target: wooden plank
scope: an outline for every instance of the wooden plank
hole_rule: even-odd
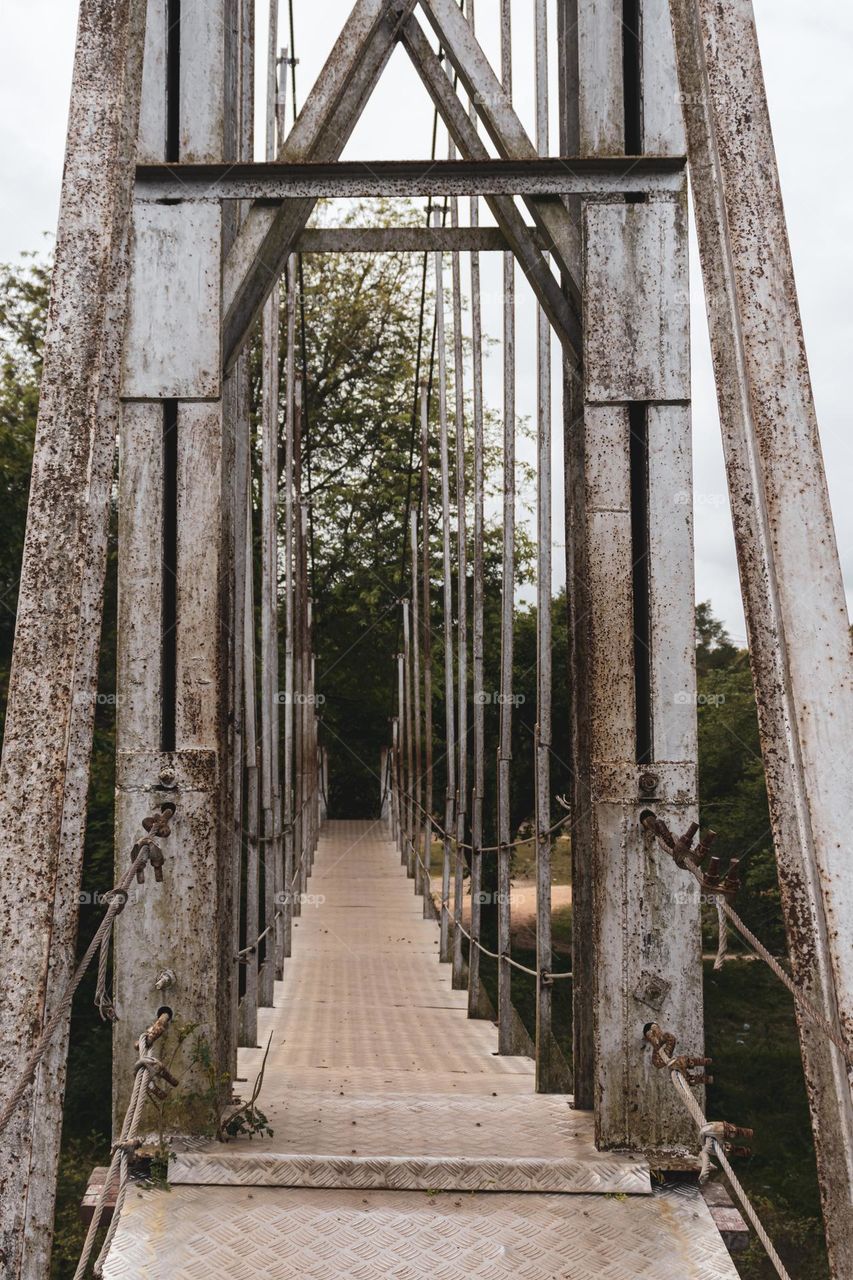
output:
[[[669,761],[696,761],[697,755],[695,676],[695,603],[692,483],[692,458],[690,412],[688,406],[654,405],[648,408],[649,561],[651,630],[653,638],[651,661],[653,736],[656,758]]]
[[[160,739],[161,691],[162,494],[163,409],[160,403],[123,404],[119,440],[117,673],[120,713],[117,717],[117,750],[127,752],[158,749]],[[136,510],[145,512],[146,519],[137,519]],[[147,601],[147,607],[140,608],[140,600]]]
[[[166,74],[166,54],[167,0],[147,0],[147,11],[141,106],[138,143],[137,164],[157,163],[166,159],[167,113]]]
[[[128,330],[123,359],[122,395],[126,398],[216,399],[220,393],[220,336],[221,314],[220,294],[221,214],[219,207],[203,205],[182,206],[137,204],[134,217],[134,251],[130,285]],[[188,306],[192,311],[192,322],[188,324]]]

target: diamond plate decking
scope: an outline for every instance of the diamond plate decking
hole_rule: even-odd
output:
[[[170,1162],[171,1192],[132,1191],[104,1275],[176,1280],[268,1277],[459,1280],[463,1277],[550,1279],[728,1280],[737,1276],[701,1197],[690,1188],[652,1192],[648,1168],[641,1158],[594,1150],[591,1115],[573,1110],[567,1098],[534,1094],[531,1060],[498,1056],[496,1028],[489,1022],[468,1020],[466,994],[450,989],[450,968],[437,960],[437,926],[421,919],[421,907],[382,826],[339,822],[325,827],[310,885],[312,897],[295,926],[293,955],[277,988],[275,1009],[260,1011],[259,1042],[272,1041],[260,1102],[274,1130],[274,1137],[206,1146],[192,1142]],[[241,1050],[239,1073],[250,1084],[259,1070],[262,1050]]]

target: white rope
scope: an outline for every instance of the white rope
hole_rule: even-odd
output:
[[[715,898],[715,904],[718,920],[718,947],[713,969],[717,971],[722,970],[728,950],[728,935],[727,918],[725,912],[725,900],[719,894]]]
[[[752,1205],[746,1192],[731,1166],[722,1144],[713,1132],[716,1126],[710,1124],[694,1096],[684,1075],[674,1064],[676,1060],[658,1043],[654,1046],[657,1054],[668,1070],[671,1078],[685,1106],[698,1129],[702,1144],[700,1181],[706,1182],[711,1172],[710,1156],[713,1152],[741,1206],[781,1280],[792,1280]]]
[[[131,1157],[141,1143],[138,1132],[144,1104],[150,1092],[154,1090],[156,1078],[165,1075],[170,1080],[160,1059],[150,1052],[151,1046],[167,1029],[172,1017],[171,1012],[164,1010],[153,1025],[138,1039],[138,1057],[130,1100],[118,1140],[113,1146],[110,1165],[96,1203],[73,1280],[82,1280],[86,1272],[106,1205],[107,1198],[118,1172],[118,1189],[112,1217],[103,1243],[93,1267],[94,1276],[100,1277],[120,1219],[127,1193]]]
[[[463,935],[482,953],[500,962],[504,962],[516,969],[538,979],[539,975],[537,971],[523,965],[508,955],[502,955],[487,948],[478,940],[473,938],[471,934],[457,918],[450,908],[447,900],[442,899],[441,905],[454,925],[459,928]],[[563,979],[571,979],[573,975],[569,972],[552,973],[547,971],[542,974],[543,981],[550,982]],[[429,873],[418,851],[413,844],[410,840],[416,859],[429,880]]]
[[[750,929],[726,899],[718,893],[715,897],[718,911],[722,911],[725,918],[736,930],[757,956],[765,963],[791,994],[797,1007],[833,1043],[843,1056],[849,1071],[853,1069],[853,1053],[848,1047],[840,1032],[804,994],[776,958]],[[662,849],[672,857],[675,846],[675,841],[665,825],[652,817],[652,821],[643,823],[656,837]],[[687,849],[684,858],[676,864],[690,872],[700,885],[704,887],[702,871],[691,858]]]
[[[0,1135],[5,1130],[14,1112],[30,1085],[57,1029],[71,1009],[74,996],[96,952],[101,948],[102,952],[99,968],[99,980],[102,969],[105,982],[106,965],[105,954],[115,918],[123,908],[127,899],[127,892],[136,873],[144,868],[150,857],[150,846],[144,844],[122,879],[109,896],[109,904],[103,919],[90,944],[65,989],[0,1113]],[[102,994],[96,1001],[101,1009],[106,998],[102,988]]]

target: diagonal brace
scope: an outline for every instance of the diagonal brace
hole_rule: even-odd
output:
[[[420,0],[421,6],[501,157],[505,159],[532,160],[539,158],[539,153],[513,108],[510,100],[456,0]],[[540,231],[550,242],[568,290],[579,309],[581,294],[581,245],[579,229],[562,199],[558,197],[526,196],[525,203]]]
[[[566,298],[531,230],[524,221],[512,197],[489,196],[486,201],[529,281],[543,309],[556,332],[570,363],[576,368],[580,366],[582,349],[581,326],[576,309]],[[469,160],[488,159],[488,152],[419,23],[412,16],[402,29],[402,41],[461,154]]]
[[[337,161],[393,51],[401,23],[410,15],[416,0],[358,0],[348,20],[289,135],[278,152],[280,161]],[[252,326],[281,273],[315,206],[313,198],[290,201],[271,214],[269,210],[252,206],[226,262],[224,280],[223,360],[226,371],[232,366]]]

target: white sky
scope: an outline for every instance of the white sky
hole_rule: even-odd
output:
[[[844,391],[844,373],[853,352],[853,310],[849,301],[853,272],[853,203],[849,198],[849,122],[853,112],[853,78],[848,74],[853,48],[853,9],[834,0],[756,0],[757,18],[801,304],[845,580],[853,587],[853,452],[848,445],[851,417],[850,394]],[[3,41],[0,55],[0,261],[13,261],[21,251],[39,249],[55,228],[77,10],[76,0],[2,0]],[[697,598],[710,598],[738,642],[745,639],[729,517],[699,271],[693,255],[694,437],[696,494]],[[428,156],[432,114],[428,101],[402,50],[397,51],[345,154],[355,159]],[[303,100],[349,10],[349,0],[295,0],[299,98]],[[529,129],[532,79],[532,4],[517,0],[515,42],[516,104]],[[535,356],[532,303],[524,297],[519,305],[519,413],[534,412]],[[487,334],[500,336],[500,255],[484,255],[484,323]],[[496,0],[479,0],[477,21],[487,52],[496,59]],[[487,359],[486,396],[493,408],[500,405],[500,350]],[[562,581],[561,498],[555,491],[555,581]],[[268,0],[258,0],[259,49],[265,48]],[[561,434],[555,406],[555,435]]]

